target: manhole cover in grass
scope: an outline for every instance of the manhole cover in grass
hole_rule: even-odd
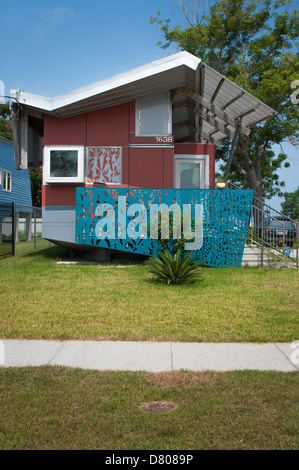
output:
[[[161,402],[154,401],[154,402],[145,403],[141,404],[139,408],[143,411],[147,412],[160,413],[166,413],[171,411],[177,408],[177,404],[170,402],[163,401]]]

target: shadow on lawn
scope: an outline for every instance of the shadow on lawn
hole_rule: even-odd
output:
[[[148,277],[146,278],[146,282],[153,286],[159,286],[160,288],[171,289],[179,289],[184,290],[184,289],[188,290],[192,289],[205,288],[206,286],[204,275],[203,274],[201,278],[199,278],[195,281],[191,282],[179,283],[175,283],[167,284],[167,282],[161,280],[155,277],[154,276],[153,274],[149,273]]]
[[[23,257],[27,258],[42,258],[55,259],[59,259],[64,258],[69,256],[69,251],[66,249],[62,247],[55,245],[50,247],[39,250],[33,251],[31,251],[23,255]]]

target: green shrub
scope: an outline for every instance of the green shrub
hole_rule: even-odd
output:
[[[205,260],[192,260],[192,251],[182,256],[181,249],[179,249],[173,254],[168,250],[159,253],[157,257],[151,257],[146,264],[150,267],[150,272],[169,285],[170,283],[178,284],[196,282],[202,275],[202,270],[201,266]]]
[[[26,241],[26,230],[19,230],[18,234],[19,238],[19,241]]]
[[[2,234],[2,242],[7,242],[12,243],[12,235],[6,235]]]

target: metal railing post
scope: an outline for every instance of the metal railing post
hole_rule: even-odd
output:
[[[298,253],[299,249],[298,244],[298,231],[299,225],[297,221],[296,228],[296,265],[298,268]]]
[[[253,198],[252,211],[252,226],[248,227],[247,235],[251,241],[252,244],[257,246],[261,251],[260,258],[262,267],[264,265],[265,255],[267,261],[267,255],[273,256],[280,259],[281,262],[289,265],[291,260],[296,267],[299,267],[299,223],[273,208],[254,196]],[[293,254],[295,250],[291,250],[290,259],[285,260],[284,249],[286,245],[286,238],[284,221],[290,221],[296,228],[296,247],[294,246],[297,255]],[[275,220],[279,226],[282,226],[282,247],[278,248],[278,239],[275,231],[269,231],[269,222]],[[227,186],[233,189],[242,189],[233,183],[228,182]],[[264,230],[269,232],[264,234]]]
[[[14,201],[12,204],[12,255],[15,256],[15,229],[16,231],[15,215],[16,205]]]
[[[37,244],[36,241],[37,236],[36,217],[36,209],[34,206],[33,210],[34,220],[34,250],[36,250],[37,249],[36,244]]]
[[[261,265],[263,268],[264,260],[264,206],[262,203],[262,208],[261,213],[262,217],[261,224]]]

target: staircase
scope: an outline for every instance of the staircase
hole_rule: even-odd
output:
[[[298,237],[299,223],[293,220],[253,196],[253,198],[250,221],[247,234],[246,244],[244,250],[242,262],[242,267],[255,267],[259,266],[272,267],[299,267],[299,252]],[[289,227],[294,227],[294,238],[290,241],[287,237]],[[233,189],[241,189],[232,183],[227,183],[227,186]],[[273,231],[273,226],[277,226],[277,230]]]
[[[242,267],[254,267],[261,266],[261,250],[258,248],[253,246],[245,245],[242,261]]]
[[[298,262],[296,258],[297,250],[293,249],[289,258],[282,253],[276,254],[275,251],[268,250],[264,248],[262,261],[262,252],[261,247],[256,246],[252,245],[246,245],[244,249],[242,263],[241,267],[262,267],[260,266],[276,268],[281,266],[284,267],[298,267]]]

